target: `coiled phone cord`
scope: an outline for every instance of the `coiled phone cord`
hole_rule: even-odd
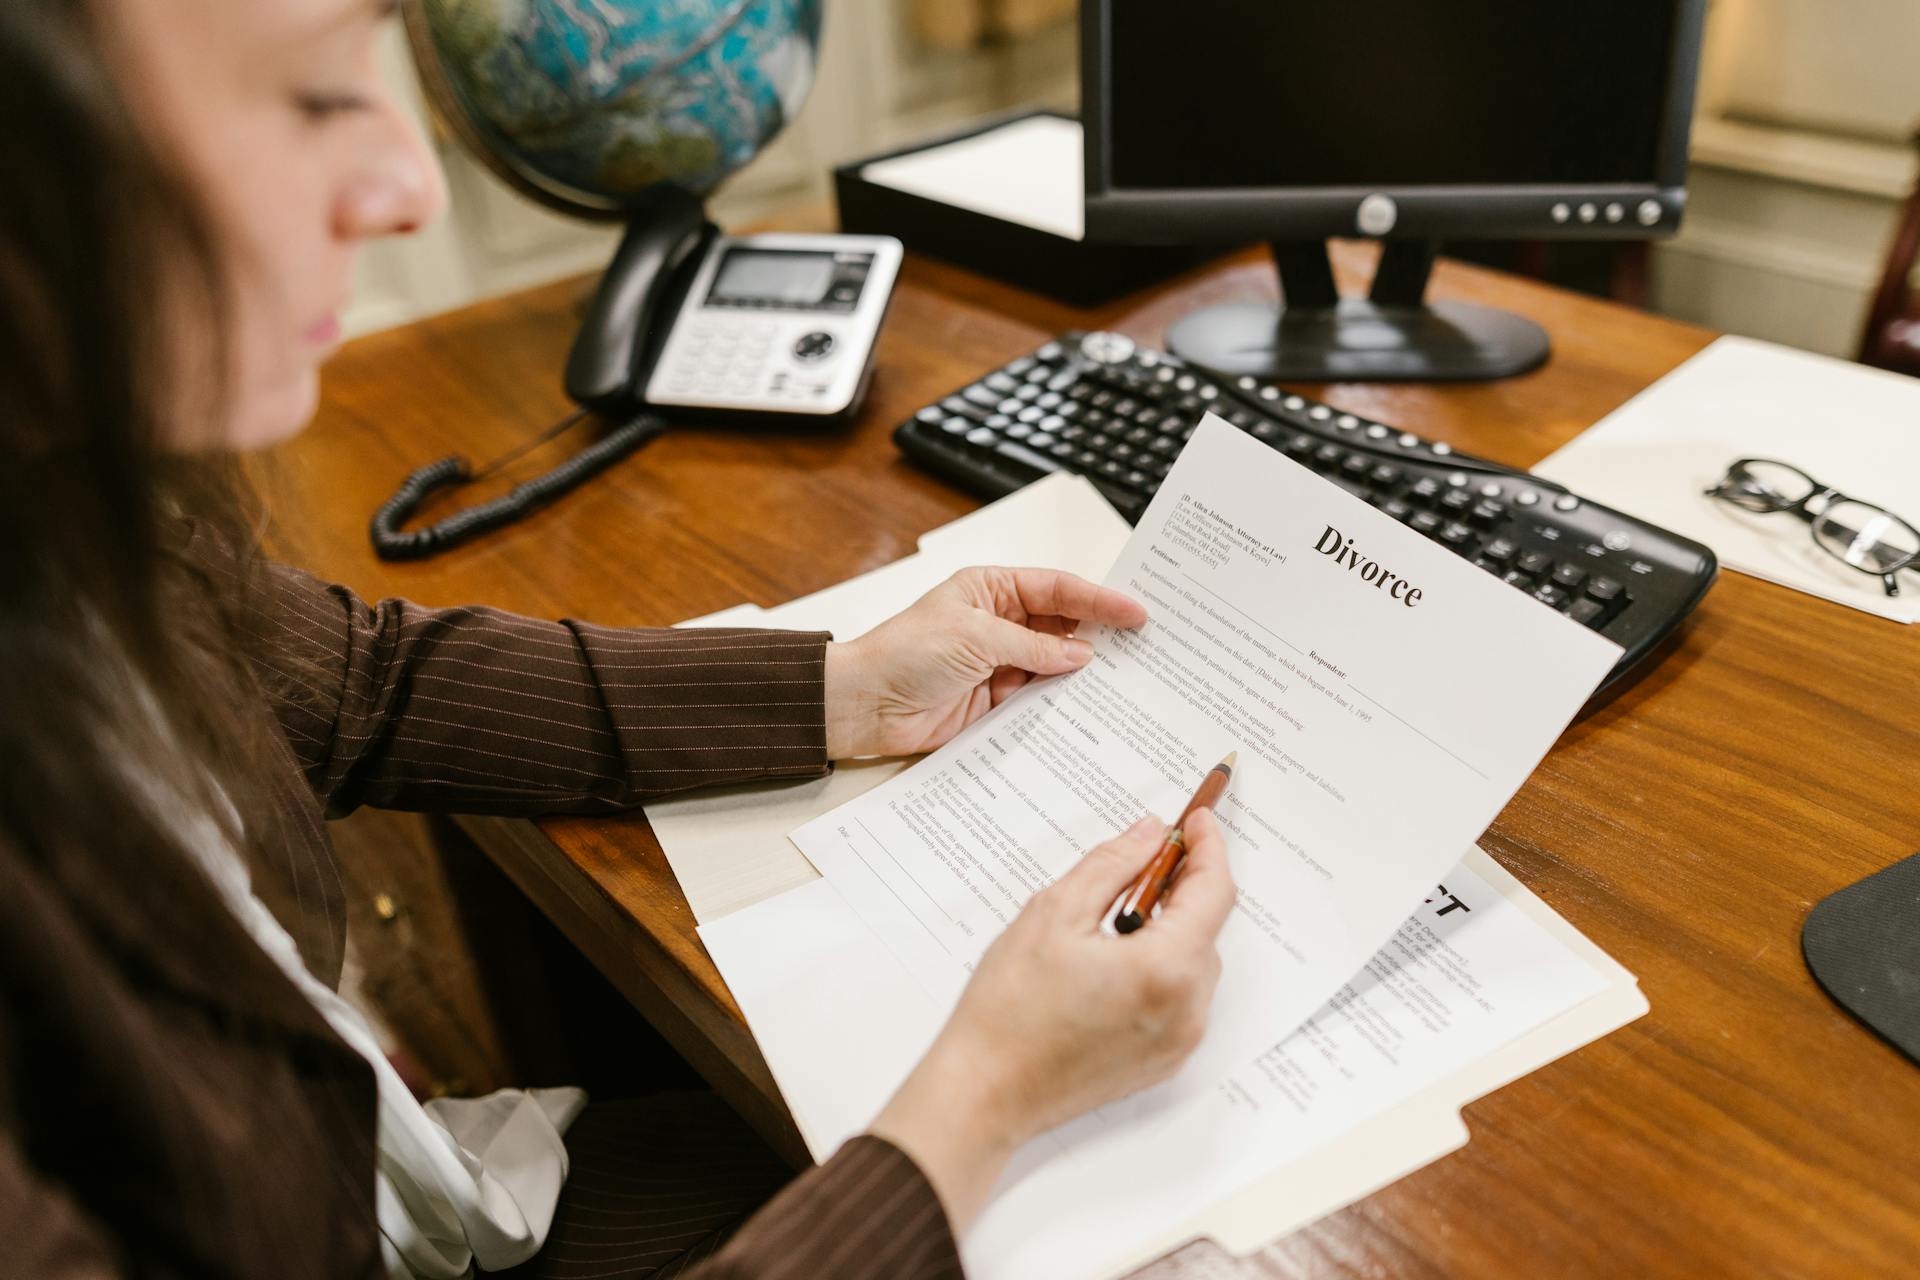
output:
[[[378,508],[371,521],[370,534],[376,554],[385,561],[422,559],[512,522],[573,489],[665,430],[668,424],[654,412],[642,412],[544,474],[520,484],[498,498],[459,511],[424,529],[408,531],[402,527],[431,493],[482,479],[580,423],[590,411],[581,407],[538,436],[474,472],[466,459],[455,454],[412,471],[391,497]]]

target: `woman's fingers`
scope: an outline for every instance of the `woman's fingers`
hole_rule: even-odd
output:
[[[1037,675],[1053,675],[1078,670],[1091,658],[1092,647],[1087,641],[1038,631],[1006,619],[976,614],[978,619],[972,637],[983,659],[993,668],[1016,667]]]
[[[1137,876],[1157,849],[1165,833],[1165,824],[1151,816],[1142,818],[1124,833],[1086,853],[1048,892],[1063,914],[1078,925],[1095,929],[1129,883]]]
[[[1187,849],[1180,874],[1160,903],[1159,913],[1144,932],[1172,930],[1187,938],[1203,938],[1209,941],[1218,935],[1234,905],[1237,892],[1227,859],[1223,834],[1215,815],[1210,810],[1199,810],[1188,817],[1183,830]]]
[[[1004,568],[991,571],[1003,576],[1027,616],[1053,616],[1126,628],[1137,627],[1146,621],[1147,614],[1144,606],[1120,592],[1097,585],[1073,574],[1058,570],[1030,568]]]

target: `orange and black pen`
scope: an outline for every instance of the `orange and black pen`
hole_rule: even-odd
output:
[[[1176,824],[1168,830],[1158,851],[1121,897],[1112,924],[1119,934],[1131,933],[1145,924],[1162,895],[1177,873],[1185,857],[1184,827],[1192,814],[1201,809],[1212,811],[1226,791],[1238,751],[1230,753],[1206,775]]]

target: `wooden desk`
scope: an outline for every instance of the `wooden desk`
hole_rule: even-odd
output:
[[[1484,839],[1489,852],[1640,978],[1653,1010],[1646,1018],[1470,1107],[1468,1148],[1265,1250],[1249,1273],[1389,1276],[1909,1275],[1920,1261],[1920,1071],[1830,1003],[1803,968],[1797,930],[1816,900],[1920,847],[1920,632],[1728,572],[1708,597],[1682,647],[1637,686],[1570,730]],[[403,594],[433,604],[474,601],[613,624],[664,624],[747,600],[771,606],[906,555],[919,535],[976,504],[898,458],[887,433],[915,409],[1066,328],[1111,327],[1155,343],[1169,321],[1204,301],[1271,294],[1272,270],[1249,253],[1117,306],[1080,312],[929,262],[909,259],[881,348],[871,402],[852,428],[807,436],[693,429],[672,434],[526,524],[424,565],[383,565],[366,543],[367,516],[407,470],[453,451],[490,458],[564,410],[557,376],[576,321],[577,282],[535,290],[352,344],[329,371],[320,422],[288,450],[283,488],[307,563],[368,595]],[[692,932],[693,919],[643,818],[470,823],[468,830],[577,944],[763,1132],[798,1152],[783,1108],[734,1006]],[[1497,274],[1441,263],[1435,292],[1507,307],[1539,320],[1556,342],[1551,364],[1526,378],[1469,387],[1331,385],[1308,393],[1510,464],[1531,464],[1707,343],[1711,333]],[[1367,266],[1366,250],[1348,246],[1336,256],[1349,289]]]

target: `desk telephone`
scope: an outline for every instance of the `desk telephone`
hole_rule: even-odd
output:
[[[886,236],[767,234],[738,237],[719,234],[694,196],[662,186],[632,222],[587,309],[566,365],[564,387],[579,408],[533,440],[477,470],[455,455],[414,471],[375,514],[370,532],[377,553],[384,559],[421,559],[512,521],[569,491],[667,428],[665,413],[686,421],[820,423],[842,420],[857,410],[867,390],[875,344],[902,258],[901,242]],[[401,526],[432,493],[484,477],[583,421],[591,413],[623,423],[563,463],[494,500],[458,512],[427,528],[407,532]]]

